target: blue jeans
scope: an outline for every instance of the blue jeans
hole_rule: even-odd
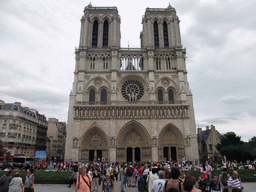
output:
[[[125,190],[124,189],[125,182],[125,178],[121,178],[121,191]]]

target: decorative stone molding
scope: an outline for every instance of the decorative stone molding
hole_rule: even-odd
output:
[[[123,118],[127,119],[132,118],[182,118],[188,118],[188,105],[181,105],[179,106],[126,106],[120,106],[116,107],[108,106],[76,106],[75,109],[75,118],[78,119],[91,119],[100,118],[104,119],[111,118]]]
[[[162,78],[162,82],[161,82],[164,87],[168,87],[170,83],[169,79],[164,78],[163,80]]]
[[[78,140],[79,139],[75,138],[73,140],[73,148],[79,147],[78,146]]]
[[[155,146],[153,147],[157,146],[157,137],[153,137],[152,140],[152,146]]]
[[[112,75],[106,75],[106,79],[109,80],[110,80],[111,76]]]
[[[98,87],[102,84],[102,79],[100,78],[96,78],[94,81],[94,85]]]
[[[85,75],[85,79],[88,80],[92,77],[89,75]]]
[[[113,137],[111,137],[110,140],[110,147],[115,147],[116,145],[116,139]]]

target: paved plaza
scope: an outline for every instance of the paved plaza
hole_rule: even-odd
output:
[[[38,192],[74,192],[75,190],[75,185],[72,185],[71,188],[68,188],[68,183],[67,185],[61,184],[53,184],[55,185],[48,184],[50,185],[44,184],[36,184],[35,187],[35,191]],[[255,192],[256,190],[256,183],[243,183],[244,189],[244,191],[242,192]],[[138,190],[138,188],[136,187],[127,187],[123,190],[126,192],[137,192]],[[120,181],[116,181],[118,182],[115,182],[115,190],[116,192],[120,192],[120,185],[121,185]],[[98,191],[101,192],[101,190]]]

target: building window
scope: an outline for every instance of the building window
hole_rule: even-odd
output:
[[[103,47],[108,47],[108,26],[109,28],[108,22],[106,19],[103,26]]]
[[[171,70],[171,64],[169,56],[167,59],[166,57],[166,68],[167,70]]]
[[[163,92],[160,88],[158,91],[158,98],[159,104],[163,104]]]
[[[158,57],[157,56],[155,60],[156,62],[156,70],[161,70],[161,59]]]
[[[169,103],[172,104],[174,103],[174,94],[172,89],[169,89],[168,93]]]
[[[3,125],[7,125],[7,120],[4,120],[4,121]]]
[[[97,47],[98,37],[98,22],[96,19],[93,24],[93,28],[92,39],[92,47]]]
[[[102,89],[101,92],[101,104],[107,104],[107,93],[106,89]]]
[[[108,69],[108,58],[103,57],[103,69]]]
[[[91,105],[95,104],[95,92],[92,88],[89,93],[89,104],[91,104]]]
[[[92,58],[91,56],[90,61],[90,69],[95,69],[95,57]]]
[[[209,144],[209,150],[212,151],[212,144]]]
[[[163,31],[164,43],[164,47],[169,47],[168,34],[168,30],[166,21],[164,21],[163,24]]]
[[[156,48],[159,47],[159,39],[158,26],[157,22],[155,20],[154,25],[154,43]]]

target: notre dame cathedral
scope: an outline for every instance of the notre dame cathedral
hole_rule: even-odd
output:
[[[94,161],[99,160],[109,162],[157,161],[180,160],[196,161],[199,159],[196,132],[195,120],[192,97],[187,79],[186,60],[186,51],[182,46],[179,25],[179,19],[174,8],[170,5],[166,8],[147,8],[142,20],[143,29],[140,34],[141,48],[120,48],[120,18],[117,7],[94,7],[90,4],[85,7],[81,22],[80,46],[75,50],[76,58],[73,87],[70,94],[65,157],[65,161]]]

